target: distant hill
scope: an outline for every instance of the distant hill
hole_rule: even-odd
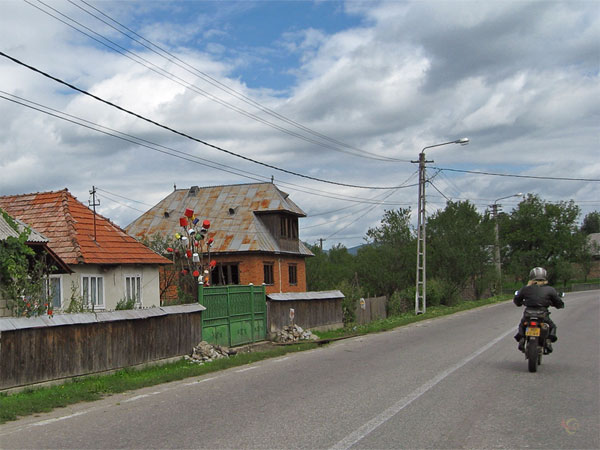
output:
[[[349,253],[355,256],[357,255],[358,250],[368,244],[363,244],[353,247],[347,249]]]

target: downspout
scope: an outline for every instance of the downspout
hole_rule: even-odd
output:
[[[279,279],[280,289],[280,293],[282,293],[282,280],[281,263],[281,258],[278,258],[279,272]]]

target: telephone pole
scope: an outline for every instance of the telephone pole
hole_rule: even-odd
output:
[[[435,162],[426,160],[424,150],[450,144],[455,144],[466,145],[470,142],[468,138],[461,138],[461,139],[429,146],[423,148],[419,155],[419,160],[410,162],[419,164],[419,192],[418,203],[417,250],[416,281],[415,304],[415,314],[424,314],[426,311],[426,211],[425,207],[426,203],[425,189],[426,179],[426,163],[430,163]]]

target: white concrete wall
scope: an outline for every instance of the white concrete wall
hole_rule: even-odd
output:
[[[60,274],[62,296],[61,301],[62,306],[61,310],[67,309],[74,294],[76,299],[82,295],[82,278],[91,276],[103,278],[103,287],[104,307],[95,307],[99,310],[115,310],[118,301],[126,298],[126,277],[141,275],[141,307],[160,306],[159,275],[158,266],[140,265],[124,265],[111,267],[94,265],[72,265],[73,274]]]

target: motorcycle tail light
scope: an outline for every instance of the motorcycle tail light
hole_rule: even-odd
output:
[[[531,321],[530,324],[532,326],[536,326],[538,325],[537,322],[533,321]]]

